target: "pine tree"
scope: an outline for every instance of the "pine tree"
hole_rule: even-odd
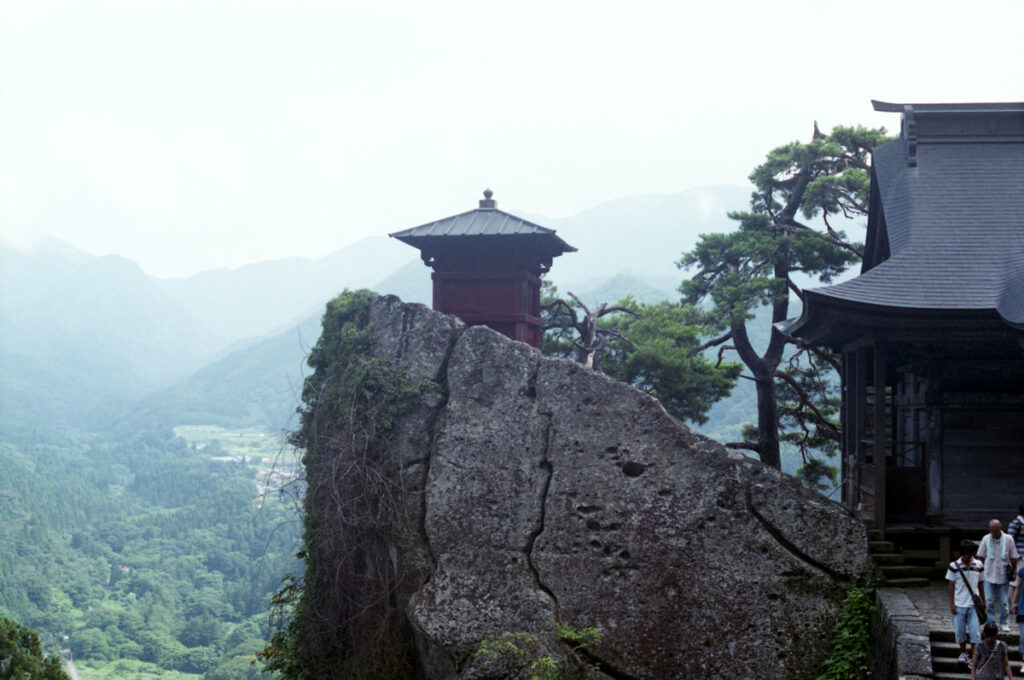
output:
[[[745,432],[745,440],[728,445],[757,452],[764,463],[780,469],[780,422],[788,417],[800,426],[820,424],[822,436],[829,433],[829,415],[817,409],[801,377],[783,365],[788,340],[774,325],[790,317],[790,297],[804,295],[793,277],[803,274],[827,283],[862,258],[863,249],[831,224],[835,217],[856,218],[867,214],[870,152],[886,140],[884,128],[836,127],[826,136],[816,125],[809,143],[793,142],[773,149],[749,177],[755,186],[749,211],[728,213],[739,225],[733,233],[703,235],[697,245],[677,262],[679,267],[695,270],[689,280],[683,282],[679,289],[692,304],[710,301],[709,316],[721,334],[703,346],[733,349],[749,371],[757,393],[757,424]],[[771,306],[771,338],[765,351],[759,354],[750,341],[747,327],[758,307]],[[787,392],[785,412],[780,408],[779,386],[785,384]],[[820,350],[799,349],[816,352],[817,363],[834,361]],[[823,228],[816,228],[804,221],[820,216]],[[802,447],[806,465],[811,465],[807,447]]]
[[[38,635],[27,628],[9,619],[0,617],[0,678],[30,678],[34,680],[70,680],[57,657],[44,657]]]

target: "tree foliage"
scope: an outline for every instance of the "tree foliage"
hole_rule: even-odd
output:
[[[619,343],[611,347],[603,363],[605,372],[618,380],[632,385],[658,399],[669,413],[680,419],[700,424],[707,422],[707,414],[713,404],[729,395],[741,370],[739,362],[711,361],[700,352],[702,334],[707,332],[704,317],[696,307],[666,301],[654,304],[640,304],[628,297],[619,304],[634,311],[633,315],[620,317],[615,321],[619,331],[631,344]]]
[[[33,631],[7,618],[0,617],[0,680],[70,680],[58,657],[43,655],[39,636]]]
[[[862,247],[833,224],[838,216],[853,218],[865,216],[868,208],[869,153],[886,139],[884,128],[836,127],[826,136],[816,126],[810,143],[793,142],[773,149],[749,177],[755,186],[749,211],[728,213],[739,225],[733,233],[703,235],[697,245],[680,259],[677,265],[692,271],[691,277],[680,285],[680,292],[693,304],[708,303],[708,318],[721,334],[710,343],[734,350],[748,370],[757,390],[758,415],[756,427],[746,430],[750,437],[731,446],[757,451],[764,463],[780,468],[780,429],[821,416],[828,421],[827,408],[815,414],[806,375],[782,366],[788,340],[774,325],[789,318],[791,294],[801,299],[800,281],[809,277],[827,283],[862,257]],[[761,353],[750,342],[747,325],[757,308],[770,305],[772,329],[769,344]],[[820,428],[804,439],[805,476],[822,469],[811,461],[812,440],[831,435],[832,429],[819,422]],[[831,358],[819,350],[806,348],[819,358],[813,369],[828,364]],[[801,220],[821,219],[821,229]],[[826,456],[836,449],[825,446]],[[786,403],[780,410],[780,393]],[[793,440],[788,434],[781,440]]]
[[[231,651],[235,630],[241,627],[260,641],[247,647],[249,661],[263,645],[268,600],[285,572],[302,566],[293,558],[299,535],[291,523],[293,507],[277,494],[261,499],[254,465],[213,459],[216,450],[198,451],[168,430],[141,432],[128,439],[65,441],[61,443],[0,443],[0,546],[0,613],[36,629],[44,644],[71,648],[75,659],[116,677],[126,677],[112,667],[121,662],[146,663],[152,673],[206,672]]]
[[[708,411],[715,402],[729,395],[741,368],[739,363],[708,360],[701,352],[701,335],[709,332],[705,318],[696,307],[666,301],[653,304],[641,304],[629,296],[614,305],[594,304],[592,310],[570,292],[568,301],[557,297],[557,288],[546,283],[544,302],[544,325],[543,352],[549,355],[571,357],[616,379],[634,386],[659,399],[668,412],[681,420],[699,423],[706,422]]]

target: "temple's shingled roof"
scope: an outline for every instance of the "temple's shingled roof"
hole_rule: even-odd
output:
[[[523,236],[532,237],[540,241],[553,251],[554,256],[565,252],[575,252],[576,249],[557,236],[555,230],[541,226],[527,220],[497,209],[489,191],[485,199],[480,201],[482,207],[388,235],[415,247],[422,248],[425,244],[472,237],[492,237]]]
[[[1024,325],[1024,103],[971,105],[881,105],[880,110],[904,110],[902,137],[878,148],[873,155],[873,180],[881,210],[873,210],[868,227],[868,242],[881,228],[888,237],[889,257],[877,263],[866,260],[863,274],[843,283],[807,291],[809,313],[817,303],[828,305],[830,300],[891,309],[926,310],[994,310],[1011,325]],[[807,311],[793,331],[806,322]]]

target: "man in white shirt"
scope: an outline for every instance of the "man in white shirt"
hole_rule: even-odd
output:
[[[974,645],[980,641],[980,620],[975,608],[972,594],[979,595],[979,601],[984,600],[984,586],[982,579],[983,563],[973,557],[977,549],[973,541],[965,540],[960,544],[961,557],[950,564],[945,577],[949,584],[949,592],[950,608],[956,641],[959,645],[961,652],[958,661],[962,664],[969,665],[974,652]],[[971,646],[971,652],[968,656],[966,646],[969,639]]]
[[[978,548],[977,557],[983,561],[985,588],[987,595],[988,621],[996,621],[997,607],[998,602],[998,623],[1002,631],[1008,632],[1009,608],[1008,598],[1010,586],[1014,580],[1019,556],[1014,539],[1002,531],[1001,521],[994,519],[989,522],[989,533],[983,537]]]

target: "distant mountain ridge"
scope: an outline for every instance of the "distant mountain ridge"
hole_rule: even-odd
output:
[[[225,394],[214,386],[219,378],[243,389],[261,383],[258,394],[276,394],[256,372],[301,381],[301,358],[317,338],[308,331],[311,321],[316,328],[325,302],[345,288],[367,287],[415,302],[430,303],[430,270],[419,261],[417,250],[383,236],[367,238],[318,259],[291,258],[252,264],[233,270],[217,269],[186,278],[160,279],[147,275],[132,261],[119,256],[93,256],[56,241],[29,253],[0,247],[0,424],[53,423],[56,413],[70,427],[88,427],[99,413],[134,414],[155,422],[187,413],[190,420],[211,416],[223,422],[276,420],[290,412],[267,401],[250,412],[224,408],[225,399],[198,399],[194,409],[181,401],[186,395]],[[673,263],[702,233],[731,229],[725,210],[744,208],[749,191],[738,187],[704,187],[662,196],[641,196],[614,200],[569,218],[533,218],[555,229],[580,251],[556,259],[551,277],[563,292],[571,290],[589,301],[612,301],[631,293],[644,301],[676,297],[675,287],[683,276]],[[164,401],[151,397],[146,408],[129,406],[145,395],[163,390]],[[275,354],[266,349],[275,346],[286,369],[275,368]]]
[[[726,215],[728,211],[745,209],[749,206],[750,188],[723,185],[691,188],[674,194],[633,196],[610,201],[570,217],[552,219],[540,218],[540,224],[556,229],[561,237],[580,250],[558,258],[552,268],[551,278],[560,288],[583,281],[626,271],[640,273],[645,277],[671,277],[680,280],[684,277],[675,264],[684,252],[690,250],[698,241],[700,234],[732,231],[737,224]]]

